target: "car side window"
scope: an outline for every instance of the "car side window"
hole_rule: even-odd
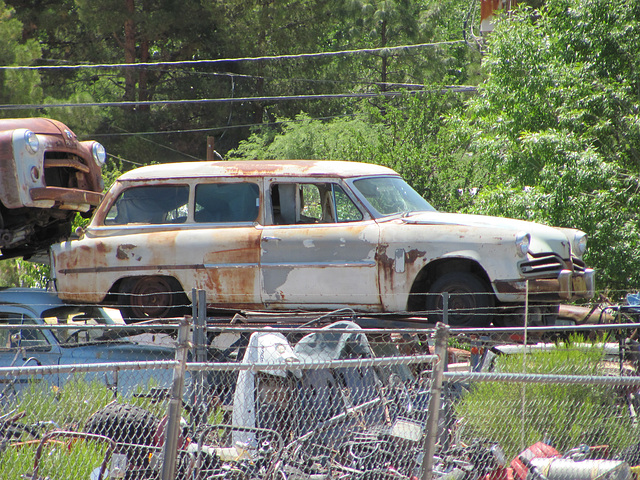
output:
[[[298,224],[333,223],[359,221],[363,219],[362,214],[340,186],[332,183],[278,183],[271,186],[272,217],[275,224],[285,225]]]
[[[196,222],[256,222],[259,210],[259,186],[254,183],[207,183],[197,185],[195,193],[195,207],[194,218]]]
[[[148,224],[177,224],[186,222],[188,211],[189,186],[185,185],[151,185],[130,188],[122,192],[108,211],[104,221],[105,225]]]
[[[32,348],[39,347],[49,347],[49,343],[41,330],[35,329],[22,329],[18,327],[21,325],[37,325],[33,319],[27,318],[18,313],[12,313],[2,312],[0,315],[0,325],[16,325],[16,328],[4,329],[0,329],[0,349]]]
[[[361,212],[347,195],[341,187],[335,184],[334,191],[334,197],[337,222],[348,222],[361,221],[363,220],[363,216]]]

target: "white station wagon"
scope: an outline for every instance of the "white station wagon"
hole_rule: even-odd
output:
[[[51,262],[57,293],[65,301],[118,304],[129,319],[161,318],[180,313],[179,306],[189,305],[192,289],[205,289],[209,306],[237,310],[330,310],[347,307],[363,312],[389,312],[426,316],[431,321],[441,320],[446,301],[449,323],[456,326],[521,325],[527,294],[530,320],[553,323],[560,302],[593,296],[594,274],[581,260],[586,247],[586,235],[580,231],[503,218],[437,212],[392,169],[376,165],[351,162],[292,160],[288,161],[244,161],[194,162],[146,166],[123,174],[111,188],[80,238],[52,246]]]

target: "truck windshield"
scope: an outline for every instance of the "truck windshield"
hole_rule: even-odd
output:
[[[435,209],[404,181],[399,177],[369,177],[353,181],[354,186],[360,191],[367,201],[379,214],[383,216],[421,211],[435,211]]]

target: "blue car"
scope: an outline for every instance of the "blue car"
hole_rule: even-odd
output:
[[[0,288],[0,367],[42,366],[55,365],[77,365],[103,363],[112,364],[110,368],[84,374],[87,379],[101,381],[117,392],[125,395],[146,391],[153,387],[169,387],[173,373],[172,369],[119,370],[114,364],[122,362],[159,361],[175,359],[175,351],[171,338],[166,335],[150,335],[124,336],[128,333],[121,330],[119,335],[112,327],[125,324],[118,311],[90,305],[76,305],[63,303],[56,295],[41,289]],[[53,386],[60,387],[77,373],[52,373],[16,376],[0,368],[0,398],[19,391],[31,382],[45,380]],[[30,326],[52,326],[53,328],[27,328]],[[66,328],[54,328],[64,324]]]

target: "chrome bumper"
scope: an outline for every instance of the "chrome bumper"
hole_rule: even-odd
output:
[[[524,300],[526,294],[533,295],[540,299],[550,300],[549,301],[585,299],[592,298],[595,293],[595,273],[593,269],[588,268],[581,272],[573,272],[569,270],[561,270],[556,279],[538,279],[503,281],[495,281],[494,285],[498,299],[507,302],[520,301]]]

